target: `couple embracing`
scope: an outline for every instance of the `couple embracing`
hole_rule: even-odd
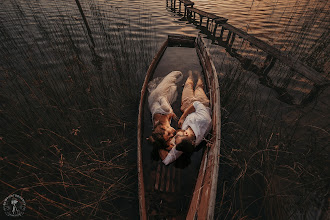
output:
[[[212,125],[210,106],[210,102],[205,93],[203,81],[200,74],[195,74],[197,78],[197,82],[194,89],[194,77],[191,71],[189,71],[189,75],[186,81],[182,92],[181,105],[180,109],[183,113],[178,122],[178,130],[175,130],[171,125],[171,119],[173,118],[177,121],[177,117],[174,112],[171,105],[177,99],[177,83],[181,81],[183,77],[182,71],[172,71],[159,82],[157,78],[149,83],[148,88],[150,94],[148,98],[149,108],[152,114],[153,128],[152,134],[148,139],[154,146],[158,147],[160,157],[166,166],[176,160],[183,153],[189,153],[194,151],[211,129]]]

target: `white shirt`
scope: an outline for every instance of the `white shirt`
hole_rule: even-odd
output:
[[[185,130],[189,127],[194,131],[196,138],[195,146],[199,145],[204,137],[204,136],[208,134],[211,129],[212,125],[211,112],[209,107],[204,106],[201,102],[197,101],[193,102],[193,104],[195,111],[195,112],[190,113],[185,119],[184,123],[182,125],[182,129]]]
[[[182,126],[183,131],[189,128],[187,127],[191,127],[194,132],[196,137],[196,141],[195,144],[196,146],[200,144],[205,135],[207,135],[211,129],[212,125],[212,121],[211,116],[210,109],[209,107],[205,107],[201,102],[197,101],[196,100],[193,104],[195,109],[195,112],[193,112],[187,116]],[[170,164],[183,154],[183,152],[181,151],[176,150],[175,139],[174,137],[171,141],[174,146],[163,161],[162,162],[166,165]]]
[[[176,150],[176,146],[174,146],[170,151],[166,157],[162,162],[166,165],[170,164],[171,163],[181,156],[184,153],[181,151]]]
[[[158,113],[159,114],[167,115],[173,112],[173,110],[170,104],[166,98],[162,96],[163,97],[159,97],[151,106],[150,104],[150,112],[152,113],[152,117],[153,119],[154,115]]]

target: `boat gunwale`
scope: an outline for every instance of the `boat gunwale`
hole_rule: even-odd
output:
[[[209,219],[213,219],[215,204],[217,185],[219,163],[221,130],[220,101],[220,95],[219,84],[216,70],[209,53],[200,34],[198,38],[181,35],[169,35],[167,40],[164,43],[161,48],[153,59],[149,67],[142,87],[138,118],[138,178],[139,200],[139,205],[140,219],[148,219],[147,215],[143,173],[142,148],[142,139],[143,115],[147,89],[148,84],[153,75],[155,70],[167,47],[179,46],[190,47],[195,47],[202,68],[210,91],[210,96],[212,112],[212,121],[213,125],[212,138],[212,142],[211,146],[208,146],[203,155],[198,175],[188,210],[187,211],[187,217],[190,216],[194,218],[203,216]],[[199,210],[199,205],[202,204],[206,205],[206,210]],[[200,196],[205,190],[209,197],[205,198]],[[210,181],[203,181],[209,176]],[[197,199],[194,198],[196,192],[198,192]],[[197,184],[198,180],[201,183]]]
[[[166,40],[161,47],[161,48],[153,59],[147,71],[141,91],[140,101],[139,106],[138,121],[138,125],[137,130],[138,128],[137,141],[138,148],[137,151],[137,158],[138,162],[137,166],[138,170],[138,179],[139,207],[140,219],[146,220],[147,218],[146,212],[145,197],[144,180],[143,175],[142,152],[142,138],[143,116],[145,100],[145,96],[147,89],[148,84],[156,68],[158,63],[163,55],[168,45],[168,40]]]

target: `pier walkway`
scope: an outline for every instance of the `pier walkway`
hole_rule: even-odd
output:
[[[314,84],[315,88],[321,88],[330,84],[328,78],[307,65],[298,59],[284,53],[278,49],[240,29],[235,27],[228,23],[227,24],[228,19],[204,11],[196,8],[194,2],[187,0],[166,0],[166,6],[170,8],[173,12],[177,12],[177,7],[176,3],[178,3],[178,14],[182,16],[181,7],[182,4],[184,7],[183,17],[189,21],[195,24],[199,27],[205,29],[210,38],[219,42],[219,44],[224,45],[229,52],[235,52],[235,50],[230,51],[235,41],[239,38],[249,42],[251,46],[255,47],[263,51],[267,54],[266,58],[264,59],[264,63],[259,72],[266,77],[269,72],[277,61],[281,62],[297,73],[311,81]]]

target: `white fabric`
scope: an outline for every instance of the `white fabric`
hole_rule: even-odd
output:
[[[181,151],[176,150],[176,146],[174,146],[170,151],[166,157],[162,162],[166,165],[170,164],[171,163],[181,156],[184,153]]]
[[[148,90],[150,94],[148,98],[149,108],[153,119],[154,115],[154,114],[159,113],[165,115],[169,114],[173,112],[171,105],[177,98],[178,93],[177,92],[177,87],[176,83],[177,83],[182,80],[183,76],[182,72],[178,71],[173,71],[170,73],[161,80],[160,78],[157,78],[148,83]]]
[[[209,107],[204,106],[201,102],[197,101],[196,101],[192,103],[196,111],[188,115],[182,125],[182,129],[185,130],[189,127],[194,131],[196,138],[195,146],[199,145],[204,137],[204,136],[208,134],[211,129],[212,125],[211,112]]]

